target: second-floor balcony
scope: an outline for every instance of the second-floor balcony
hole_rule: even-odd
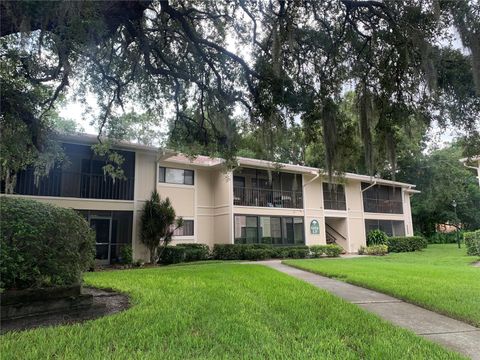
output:
[[[303,208],[303,195],[301,191],[276,190],[270,189],[265,189],[242,187],[235,186],[233,189],[234,200],[234,205],[241,206],[271,207],[286,208],[293,208],[298,209]]]
[[[387,200],[371,198],[364,198],[364,211],[367,212],[382,213],[403,214],[403,204],[401,200]]]
[[[117,179],[113,180],[110,176],[101,174],[95,174],[57,170],[51,171],[49,175],[36,180],[33,170],[29,170],[18,173],[14,194],[38,196],[67,197],[98,199],[129,200],[133,200],[134,178]]]

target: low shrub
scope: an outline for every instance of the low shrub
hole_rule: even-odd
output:
[[[378,229],[375,229],[370,231],[367,235],[367,246],[374,245],[383,244],[387,244],[388,237],[386,233]]]
[[[358,249],[358,254],[363,255],[378,255],[382,256],[387,254],[388,252],[388,246],[383,244],[378,244],[380,245],[376,245],[366,246],[368,247],[361,246],[359,250]]]
[[[476,256],[480,256],[480,230],[475,230],[477,231],[469,232],[465,232],[463,236],[464,236],[464,239],[467,250],[467,255]]]
[[[271,249],[272,254],[272,258],[281,259],[287,258],[289,249],[285,247],[272,247],[272,251]]]
[[[389,237],[387,243],[389,253],[390,252],[409,252],[421,250],[427,247],[427,242],[424,237],[418,236],[406,236],[404,237]]]
[[[86,220],[74,210],[59,207],[31,200],[7,197],[1,197],[0,202],[0,288],[5,289],[19,289],[74,285],[81,281],[82,272],[93,266],[95,253],[95,236]]]
[[[166,265],[180,263],[185,261],[186,255],[186,249],[185,247],[177,246],[168,246],[163,249],[159,259],[159,263]]]
[[[328,257],[337,257],[343,252],[343,248],[341,246],[334,244],[329,244],[327,245],[318,245],[310,246],[310,252],[312,253],[313,257],[319,257],[323,255],[324,254]]]
[[[267,244],[215,244],[212,253],[213,258],[219,260],[261,260],[271,258],[306,258],[310,253],[308,246],[275,246]]]
[[[334,244],[328,244],[330,245],[325,245],[324,250],[325,255],[328,257],[338,257],[343,252],[343,248],[341,246]]]
[[[221,260],[236,260],[240,259],[240,253],[241,249],[239,245],[231,244],[215,244],[213,248],[212,254],[214,259]]]
[[[185,260],[186,262],[193,261],[197,261],[206,260],[209,258],[210,252],[208,245],[203,244],[191,243],[186,243],[184,244],[178,244],[177,247],[183,247],[185,250]]]
[[[130,245],[125,245],[121,247],[120,252],[120,262],[123,264],[131,264],[133,263],[133,259],[132,248]]]
[[[312,245],[314,246],[310,246],[310,251],[313,257],[317,258],[324,254],[324,245]]]
[[[245,260],[264,260],[272,257],[272,251],[269,250],[271,249],[258,248],[248,247],[243,250],[242,255],[242,259]]]
[[[309,255],[310,251],[308,247],[309,246],[294,246],[296,247],[292,247],[286,248],[287,252],[287,257],[290,258],[305,258]]]

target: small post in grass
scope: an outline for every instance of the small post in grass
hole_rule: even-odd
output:
[[[459,226],[458,221],[456,208],[457,206],[456,200],[453,200],[452,203],[453,209],[454,207],[455,219],[455,232],[457,244],[459,249],[461,248],[460,240],[458,234],[458,230]]]

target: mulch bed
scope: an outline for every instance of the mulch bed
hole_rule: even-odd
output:
[[[57,313],[45,315],[20,318],[6,321],[2,321],[0,331],[2,334],[6,332],[30,329],[38,327],[53,326],[78,323],[117,313],[125,310],[130,307],[129,297],[125,294],[113,291],[100,289],[89,287],[82,288],[82,293],[93,295],[93,303],[91,308],[74,311],[70,311],[67,313]]]

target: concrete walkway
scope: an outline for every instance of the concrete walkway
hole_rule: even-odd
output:
[[[417,334],[460,353],[475,360],[480,360],[480,329],[465,323],[405,302],[387,295],[343,282],[301,270],[282,264],[280,260],[273,260],[269,261],[260,261],[251,263],[264,265],[304,281],[320,288],[324,289],[389,321],[396,325],[412,331]]]

